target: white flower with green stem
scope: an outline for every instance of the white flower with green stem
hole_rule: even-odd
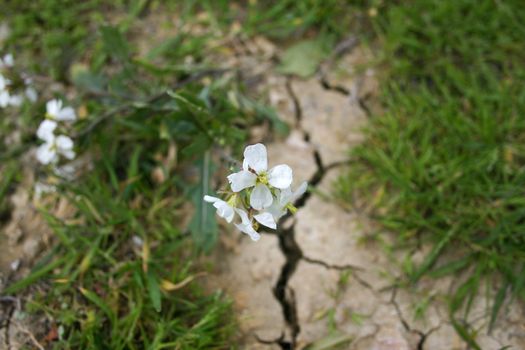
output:
[[[223,192],[227,194],[226,200],[206,195],[204,200],[213,204],[217,211],[217,215],[225,219],[228,223],[232,223],[238,215],[240,222],[233,222],[240,231],[249,235],[252,240],[256,241],[260,239],[260,235],[257,231],[260,225],[273,229],[277,229],[277,221],[289,210],[294,214],[296,210],[292,203],[306,192],[307,182],[302,183],[296,191],[292,191],[291,186],[293,175],[292,169],[288,165],[282,164],[268,170],[268,164],[266,147],[260,143],[245,147],[242,170],[227,177],[231,190]]]

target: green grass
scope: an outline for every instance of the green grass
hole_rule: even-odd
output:
[[[367,199],[373,208],[372,213],[385,230],[398,235],[400,245],[413,246],[428,242],[433,248],[422,264],[415,266],[409,262],[405,267],[409,278],[413,283],[424,276],[436,276],[466,274],[466,279],[452,292],[451,313],[468,312],[473,296],[482,289],[480,285],[486,276],[489,285],[497,279],[499,288],[492,311],[492,323],[508,290],[515,299],[525,297],[525,195],[525,120],[523,113],[525,106],[525,66],[522,59],[525,54],[525,45],[522,39],[525,33],[525,9],[520,1],[447,1],[435,0],[378,6],[378,15],[373,21],[380,49],[382,83],[381,98],[383,111],[373,117],[365,132],[367,139],[350,153],[356,165],[338,181],[336,191],[341,198],[351,204],[355,195]],[[462,335],[469,338],[467,329]]]
[[[226,164],[215,164],[211,153],[218,147],[238,152],[244,144],[249,126],[269,122],[277,133],[286,133],[287,129],[275,112],[251,97],[235,73],[216,70],[218,54],[208,44],[230,30],[231,20],[241,21],[241,35],[252,36],[262,34],[285,40],[322,32],[325,37],[342,38],[346,32],[333,18],[352,18],[353,13],[341,10],[349,5],[342,1],[284,1],[274,5],[263,2],[234,3],[227,1],[188,1],[172,4],[156,1],[51,1],[11,2],[3,8],[0,19],[9,23],[12,32],[0,53],[11,52],[15,55],[16,70],[36,75],[40,101],[34,105],[26,103],[19,109],[0,110],[0,138],[18,134],[14,141],[0,146],[0,200],[0,221],[9,220],[8,195],[20,180],[20,156],[39,143],[33,135],[44,115],[46,100],[59,96],[84,113],[71,131],[78,153],[90,159],[78,179],[59,181],[57,197],[66,197],[74,210],[73,218],[63,219],[55,217],[51,208],[40,208],[54,233],[54,247],[35,265],[29,275],[9,285],[1,294],[16,294],[24,299],[24,310],[42,320],[33,330],[39,340],[55,333],[59,338],[44,344],[53,349],[220,349],[235,347],[235,321],[228,299],[220,294],[204,291],[199,282],[206,269],[197,262],[200,254],[213,248],[218,232],[214,211],[203,204],[202,195],[210,193],[211,176]],[[143,34],[149,13],[175,14],[189,29],[196,21],[208,29],[201,33],[176,29],[160,42]],[[157,16],[158,28],[174,26],[168,17]],[[147,41],[149,51],[139,55],[140,40]],[[47,172],[42,167],[37,174],[45,181]],[[187,215],[194,215],[189,225],[183,224]],[[167,157],[174,149],[177,156],[168,161]],[[208,13],[206,22],[196,14]],[[184,61],[191,54],[194,64]],[[47,89],[55,81],[62,85]],[[188,203],[193,204],[193,212],[188,212]]]
[[[64,333],[54,344],[55,349],[81,348],[86,349],[160,349],[165,348],[198,349],[225,348],[232,330],[229,305],[220,294],[206,295],[194,282],[178,290],[170,291],[162,287],[165,280],[175,284],[202,271],[193,261],[192,245],[180,228],[181,213],[180,206],[184,201],[173,178],[160,186],[153,186],[147,177],[143,176],[139,168],[140,145],[126,158],[115,145],[101,144],[110,150],[94,164],[95,169],[81,178],[78,183],[66,185],[62,190],[77,211],[74,217],[65,221],[46,215],[58,241],[48,258],[26,278],[10,286],[4,293],[12,293],[44,277],[47,282],[39,287],[28,300],[26,308],[29,312],[45,314],[52,327],[63,327]],[[127,170],[111,166],[123,162],[129,163]],[[134,243],[134,237],[143,241],[142,245]]]

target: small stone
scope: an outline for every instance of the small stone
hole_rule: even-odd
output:
[[[23,247],[23,251],[26,256],[30,258],[33,258],[38,252],[39,246],[39,242],[35,239],[29,239],[24,242]]]
[[[21,259],[17,259],[15,260],[10,263],[10,267],[12,271],[17,271],[20,266],[21,261],[19,260]]]

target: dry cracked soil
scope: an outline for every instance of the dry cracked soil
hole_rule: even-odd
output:
[[[454,281],[452,277],[435,280],[423,279],[415,288],[403,289],[395,287],[401,273],[396,261],[407,252],[386,254],[393,238],[386,235],[380,239],[370,238],[375,226],[367,217],[356,210],[343,209],[330,198],[332,182],[346,165],[349,148],[362,140],[361,128],[366,125],[369,115],[367,103],[377,90],[377,82],[372,69],[359,72],[356,68],[370,57],[367,51],[357,46],[338,60],[337,74],[323,67],[328,73],[304,80],[268,73],[272,67],[265,67],[264,85],[269,92],[269,100],[292,129],[285,139],[267,143],[270,166],[283,163],[289,164],[294,169],[294,181],[309,180],[311,191],[295,203],[299,210],[294,217],[285,217],[278,232],[265,234],[257,244],[244,237],[235,238],[238,234],[225,234],[215,256],[217,270],[210,282],[210,287],[223,289],[232,297],[238,316],[242,349],[348,349],[355,350],[470,349],[450,324],[446,295]],[[467,320],[476,330],[476,340],[483,349],[525,349],[525,322],[523,306],[518,303],[507,305],[492,332],[488,333],[489,313],[487,308],[489,296],[480,294]],[[412,254],[415,260],[425,255],[423,250]],[[427,306],[423,312],[419,309],[424,302]]]

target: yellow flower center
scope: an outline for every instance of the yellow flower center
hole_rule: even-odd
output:
[[[265,172],[261,172],[257,177],[257,183],[260,184],[268,185],[268,174]]]

